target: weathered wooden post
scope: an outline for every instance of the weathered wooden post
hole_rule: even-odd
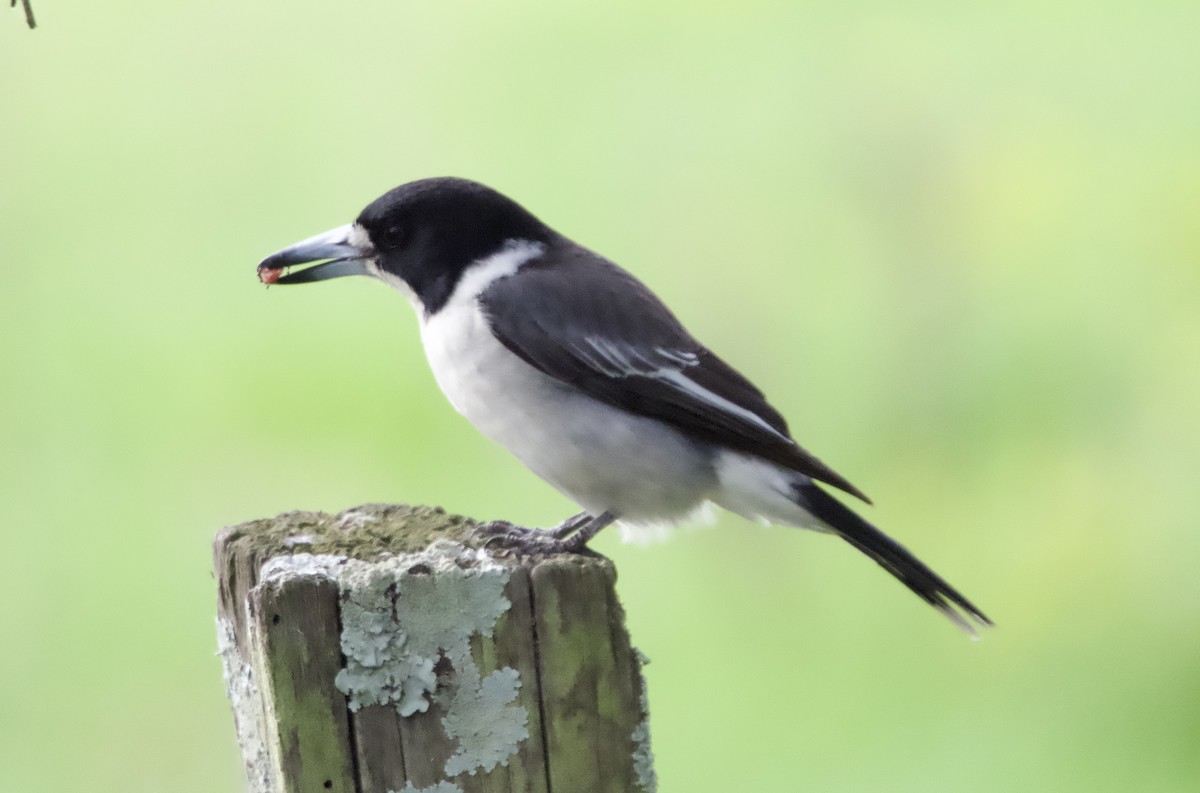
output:
[[[599,557],[564,554],[519,557],[485,547],[486,536],[474,522],[433,508],[369,505],[335,515],[298,512],[227,528],[215,540],[215,562],[219,585],[218,633],[250,793],[518,793],[651,793],[655,788],[640,656],[630,644],[610,562]]]

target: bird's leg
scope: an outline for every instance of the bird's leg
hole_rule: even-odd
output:
[[[557,539],[562,540],[568,537],[583,526],[589,521],[592,520],[592,516],[586,512],[581,512],[565,520],[556,527],[548,532]]]
[[[586,544],[600,531],[617,520],[618,516],[610,511],[606,511],[589,520],[583,525],[579,527],[567,538],[560,541],[563,549],[568,551],[577,553],[587,550]]]

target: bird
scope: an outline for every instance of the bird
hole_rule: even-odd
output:
[[[458,413],[584,510],[544,536],[562,550],[581,551],[599,531],[616,521],[635,526],[684,522],[709,502],[758,522],[776,523],[837,535],[884,568],[920,598],[969,633],[993,623],[978,607],[901,545],[822,488],[826,485],[870,504],[865,494],[793,440],[786,421],[753,383],[698,341],[654,293],[625,269],[552,229],[518,202],[476,181],[440,176],[401,184],[365,206],[355,221],[291,245],[261,260],[256,273],[263,284],[294,285],[356,275],[376,279],[404,294],[417,313],[423,347],[436,382]]]

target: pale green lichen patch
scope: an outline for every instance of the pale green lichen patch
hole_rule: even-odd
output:
[[[249,793],[270,793],[275,789],[273,768],[269,756],[261,695],[250,664],[246,663],[237,651],[234,627],[228,620],[217,618],[218,652],[221,657],[227,694],[233,711],[238,739],[245,765]]]
[[[638,785],[647,793],[654,793],[657,789],[657,777],[654,767],[654,758],[650,743],[650,736],[648,712],[648,704],[643,692],[642,703],[644,718],[633,731],[632,738],[634,744],[633,763]]]
[[[298,553],[293,555],[277,556],[270,559],[263,565],[259,573],[259,587],[271,581],[277,585],[295,577],[318,576],[338,581],[340,567],[348,560],[341,556],[326,554]]]
[[[650,748],[650,735],[648,721],[644,721],[635,728],[632,736],[635,746],[633,757],[634,768],[639,786],[648,793],[654,793],[657,789],[657,779],[654,764],[653,754]]]
[[[463,793],[463,790],[457,785],[443,781],[433,786],[420,788],[416,788],[411,782],[407,782],[405,786],[398,791],[390,791],[387,793]]]
[[[496,670],[481,681],[478,670],[467,656],[467,667],[459,671],[460,683],[443,701],[447,711],[443,724],[448,736],[459,740],[457,752],[447,760],[445,767],[447,775],[454,776],[465,772],[473,775],[477,770],[491,771],[499,764],[507,764],[507,759],[516,752],[520,742],[528,739],[528,714],[524,707],[514,704],[520,684],[519,673],[511,668]]]
[[[419,552],[383,556],[370,562],[327,554],[298,553],[273,558],[261,569],[260,582],[278,582],[292,576],[323,576],[336,580],[339,590],[342,652],[346,666],[336,675],[335,686],[346,695],[352,712],[370,705],[391,705],[404,717],[427,711],[434,696],[444,709],[443,729],[458,745],[444,767],[447,776],[488,771],[506,762],[528,736],[528,711],[515,701],[521,683],[518,671],[505,666],[483,676],[471,654],[472,636],[492,637],[498,619],[512,606],[504,594],[512,569],[481,551],[441,538]]]
[[[396,618],[396,601],[399,580],[413,564],[407,555],[374,563],[348,562],[340,578],[342,627],[341,646],[347,663],[334,682],[349,698],[349,708],[354,711],[371,704],[395,705],[400,715],[407,716],[428,710],[428,695],[436,689],[437,678],[433,670],[434,656],[413,653],[408,632]]]
[[[439,657],[446,657],[457,671],[469,661],[469,642],[473,635],[491,636],[496,621],[511,605],[502,592],[511,573],[482,553],[442,539],[420,553],[404,554],[370,563],[348,560],[339,568],[338,579],[342,594],[342,649],[348,665],[335,682],[349,698],[352,711],[371,704],[395,704],[402,717],[426,711],[438,681],[433,669]]]
[[[395,618],[408,631],[410,651],[430,658],[441,651],[452,659],[468,655],[470,637],[475,633],[491,638],[496,621],[512,606],[502,593],[510,577],[510,570],[482,553],[471,551],[453,543],[438,542],[421,555],[404,557],[411,564],[397,577],[398,590],[395,606]]]
[[[638,785],[647,793],[654,793],[657,789],[657,777],[654,767],[654,757],[651,748],[649,722],[649,706],[644,676],[641,672],[642,667],[649,663],[649,658],[637,648],[632,648],[638,671],[638,677],[641,687],[639,700],[642,720],[634,729],[632,736],[634,746],[633,763]]]

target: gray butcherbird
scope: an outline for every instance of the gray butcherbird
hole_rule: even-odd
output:
[[[972,634],[971,619],[988,626],[992,622],[966,598],[903,547],[821,489],[820,481],[869,502],[864,494],[792,440],[785,421],[753,384],[693,338],[658,298],[625,270],[549,228],[517,203],[484,185],[454,177],[415,181],[395,188],[367,206],[353,223],[306,240],[266,257],[257,270],[264,283],[295,284],[351,275],[369,275],[404,293],[418,313],[423,344],[436,380],[455,408],[484,433],[586,511],[557,529],[560,547],[579,549],[599,530],[616,520],[632,524],[680,521],[709,501],[746,517],[837,534],[881,565],[925,601]],[[323,262],[285,275],[286,267]]]

